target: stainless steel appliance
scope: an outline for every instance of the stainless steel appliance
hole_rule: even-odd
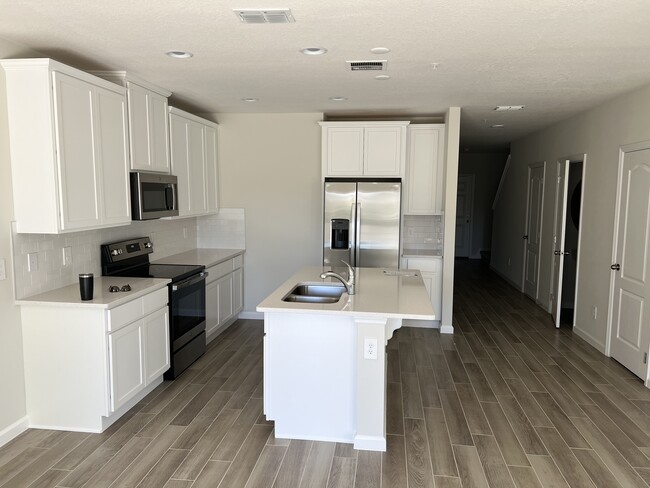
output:
[[[356,267],[376,267],[399,268],[401,197],[401,180],[397,178],[374,180],[361,180],[342,178],[326,178],[324,185],[324,242],[323,265],[340,267],[343,260]]]
[[[102,273],[105,276],[171,278],[168,288],[169,322],[170,351],[171,367],[164,375],[164,379],[174,379],[195,361],[205,352],[206,344],[205,330],[206,322],[206,299],[205,282],[207,274],[204,266],[197,265],[149,264],[149,254],[153,252],[153,245],[149,238],[143,237],[101,245]]]
[[[132,217],[133,220],[148,220],[179,215],[178,207],[177,186],[177,177],[172,175],[135,172],[130,173]]]

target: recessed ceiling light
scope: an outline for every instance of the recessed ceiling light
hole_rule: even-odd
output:
[[[433,62],[432,64],[431,62],[431,67],[433,70],[437,70],[439,66],[439,63],[435,62]]]
[[[385,54],[391,51],[389,50],[391,49],[384,47],[377,47],[370,49],[371,50],[369,51],[375,54]]]
[[[503,128],[506,126],[503,124],[495,124],[490,126],[491,128],[500,129],[498,128]]]
[[[513,105],[509,106],[498,106],[493,109],[496,111],[517,111],[522,110],[526,107],[523,105]]]
[[[346,97],[336,96],[332,97],[330,97],[329,100],[338,102],[341,101],[346,101],[347,99]]]
[[[242,98],[242,101],[250,103],[253,103],[259,101],[259,99],[258,98],[248,97],[246,98]]]
[[[387,80],[391,78],[389,75],[378,75],[374,77],[376,78],[374,79],[381,80]]]
[[[193,53],[187,51],[175,50],[171,50],[173,51],[168,51],[166,54],[170,57],[174,58],[185,59],[193,57]]]
[[[327,53],[327,49],[326,49],[322,47],[308,47],[300,50],[300,52],[306,55],[321,55]]]

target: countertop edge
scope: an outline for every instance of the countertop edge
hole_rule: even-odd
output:
[[[202,265],[208,268],[219,264],[240,255],[244,255],[247,249],[227,248],[196,248],[189,251],[178,253],[152,261],[152,264],[171,264],[194,265]],[[208,255],[213,253],[213,257]]]

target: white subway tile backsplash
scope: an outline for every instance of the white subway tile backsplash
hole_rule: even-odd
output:
[[[442,251],[444,236],[443,216],[439,215],[405,215],[403,223],[403,248],[408,249]]]

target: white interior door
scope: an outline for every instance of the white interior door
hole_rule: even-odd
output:
[[[458,175],[457,203],[456,224],[455,257],[470,257],[471,249],[472,210],[473,206],[474,180],[474,175]]]
[[[650,294],[650,287],[648,283],[648,268],[650,258],[650,148],[636,151],[624,153],[619,177],[618,208],[619,209],[616,242],[616,262],[611,266],[614,274],[610,355],[639,377],[646,378],[648,349],[650,344],[650,314],[647,310],[647,298]]]
[[[542,164],[529,165],[527,209],[527,218],[526,231],[523,237],[525,242],[524,265],[524,292],[536,301],[538,296],[539,264],[539,255],[541,239],[541,231],[543,204],[544,178],[545,166],[543,162]]]
[[[560,325],[561,300],[562,292],[562,282],[564,262],[564,251],[566,220],[568,178],[569,162],[565,160],[557,162],[557,177],[556,190],[555,213],[554,244],[553,269],[553,286],[551,296],[551,312],[556,328]]]

